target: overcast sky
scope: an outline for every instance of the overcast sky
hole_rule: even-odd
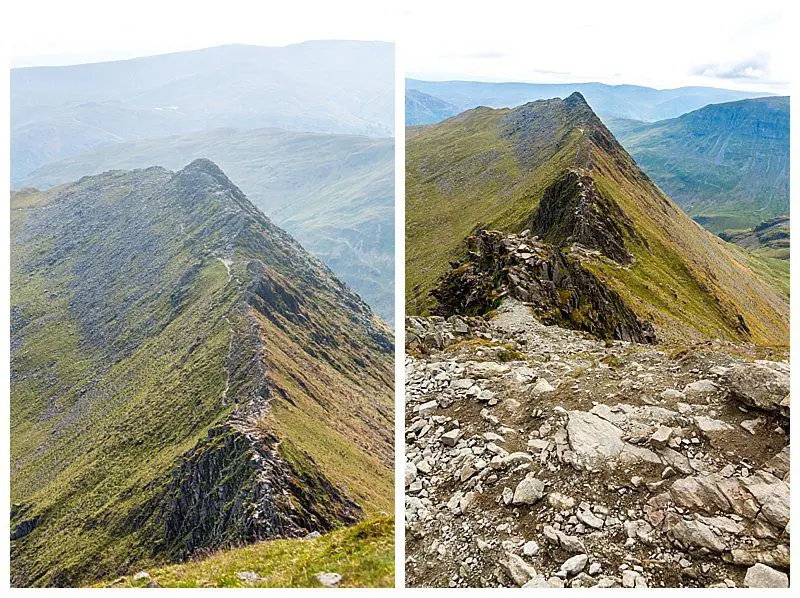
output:
[[[387,10],[386,4],[367,0],[310,1],[306,0],[225,0],[210,2],[195,0],[134,0],[130,2],[115,2],[111,0],[22,0],[7,3],[13,25],[9,30],[12,66],[60,65],[128,58],[235,43],[271,46],[280,46],[313,39],[394,40],[399,8]]]
[[[796,14],[788,15],[789,0],[678,0],[655,2],[620,0],[537,0],[515,1],[392,0],[384,1],[342,0],[338,2],[227,0],[206,6],[200,2],[156,0],[116,3],[105,0],[25,0],[9,4],[12,66],[63,64],[125,58],[232,43],[282,45],[312,39],[400,40],[408,76],[433,79],[462,79],[504,81],[558,82],[594,81],[637,84],[663,88],[690,84],[787,93],[790,67],[789,51]]]
[[[441,2],[406,0],[407,37],[404,50],[407,75],[418,78],[545,82],[597,81],[614,84],[627,83],[660,88],[695,85],[787,93],[790,67],[789,50],[792,36],[797,36],[795,14],[787,15],[788,0],[751,0],[747,1],[670,0],[658,2],[615,0],[553,0],[516,3],[485,0],[473,9],[463,2]]]

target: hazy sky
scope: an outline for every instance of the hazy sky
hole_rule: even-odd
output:
[[[557,82],[594,81],[645,85],[659,88],[698,85],[787,93],[790,67],[789,49],[792,37],[797,35],[795,15],[786,13],[792,1],[760,0],[738,1],[676,0],[656,2],[617,0],[558,0],[514,2],[483,1],[473,7],[464,2],[406,0],[406,31],[404,49],[406,72],[413,77],[433,79],[462,79],[504,81]]]
[[[119,59],[235,43],[278,46],[314,39],[340,39],[393,41],[399,9],[388,10],[379,2],[364,0],[340,0],[336,2],[310,2],[303,0],[225,0],[213,2],[181,0],[134,0],[130,2],[114,2],[110,0],[23,0],[7,3],[13,25],[9,29],[12,66],[56,65]]]
[[[790,0],[675,0],[655,3],[644,0],[516,0],[471,2],[467,0],[341,0],[337,2],[226,0],[205,6],[202,2],[156,0],[116,3],[105,0],[25,0],[8,4],[12,66],[63,64],[125,58],[232,43],[282,45],[312,39],[368,39],[392,41],[400,39],[407,74],[419,78],[549,82],[596,81],[666,87],[701,85],[787,93],[790,67],[789,51],[796,14],[788,14]]]

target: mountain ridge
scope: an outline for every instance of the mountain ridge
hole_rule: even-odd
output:
[[[179,168],[201,155],[213,159],[238,183],[250,200],[330,267],[355,290],[389,323],[394,319],[394,145],[393,139],[350,135],[296,132],[273,128],[255,130],[227,128],[139,141],[114,144],[50,164],[31,173],[21,181],[21,185],[43,188],[107,170],[139,168],[157,163],[169,168]]]
[[[425,313],[431,305],[428,295],[438,277],[446,273],[448,261],[457,264],[463,260],[465,239],[483,229],[499,229],[513,234],[528,228],[542,197],[570,167],[588,168],[599,196],[633,221],[636,234],[623,233],[624,249],[634,257],[629,267],[621,267],[607,256],[585,257],[580,261],[593,275],[621,295],[638,316],[653,322],[661,339],[695,334],[697,338],[717,336],[779,344],[786,343],[787,302],[784,296],[752,271],[745,257],[689,220],[647,177],[593,112],[581,94],[573,93],[565,100],[540,100],[512,109],[476,108],[438,124],[409,129],[407,140],[407,307],[410,313]],[[747,333],[742,327],[740,316],[747,322]],[[664,280],[672,280],[672,288],[663,285]]]
[[[422,92],[440,101],[452,104],[459,112],[482,104],[494,108],[516,107],[532,101],[557,97],[564,98],[574,91],[578,91],[586,97],[597,113],[604,117],[631,118],[648,121],[674,117],[702,107],[708,104],[769,95],[758,92],[745,92],[709,87],[684,87],[669,89],[661,89],[632,85],[611,85],[597,82],[565,83],[488,82],[478,81],[430,81],[415,79],[406,79],[406,89]],[[407,125],[422,124],[407,121]]]
[[[389,509],[391,502],[391,337],[385,326],[331,271],[260,213],[212,161],[197,160],[175,173],[159,167],[89,176],[46,192],[18,192],[12,198],[12,529],[12,585],[67,585],[101,579],[142,566],[183,560],[198,550],[221,548],[274,537],[295,537],[331,529]]]

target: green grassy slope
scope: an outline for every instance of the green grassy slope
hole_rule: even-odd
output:
[[[513,110],[479,108],[435,125],[408,129],[406,162],[407,266],[407,307],[411,313],[423,313],[432,306],[428,294],[439,276],[447,270],[448,262],[463,257],[464,238],[479,227],[519,232],[527,227],[543,193],[567,167],[587,169],[603,197],[615,204],[632,223],[635,236],[627,235],[624,244],[635,260],[627,267],[600,256],[584,264],[624,297],[635,311],[655,324],[660,338],[748,338],[767,345],[788,343],[788,299],[770,280],[762,279],[749,264],[749,259],[694,223],[645,176],[577,93],[564,100],[537,101]],[[742,316],[752,332],[748,336],[740,330],[738,315]]]
[[[210,158],[235,180],[252,202],[330,267],[367,301],[372,308],[388,322],[394,319],[394,139],[359,136],[293,132],[277,129],[216,129],[196,133],[108,145],[44,166],[23,178],[20,185],[42,189],[110,170],[142,168],[155,164],[171,169],[177,169],[197,158]]]
[[[789,208],[789,97],[768,97],[711,105],[673,119],[650,123],[610,119],[607,125],[646,173],[691,216],[713,232],[752,227],[767,219],[787,213]]]
[[[173,565],[148,571],[151,580],[134,580],[132,575],[99,585],[103,587],[142,587],[152,582],[161,587],[240,587],[323,587],[315,575],[322,572],[333,572],[343,576],[337,587],[394,587],[394,523],[389,517],[364,521],[354,526],[334,531],[315,539],[276,540],[256,543],[249,546],[222,551],[186,564]],[[244,572],[255,573],[260,579],[248,582],[237,575]]]
[[[31,191],[11,194],[11,479],[12,522],[11,571],[13,585],[69,585],[83,583],[188,556],[194,549],[222,547],[263,538],[329,529],[363,515],[392,512],[392,347],[382,323],[334,275],[255,209],[213,164],[199,160],[176,174],[160,168],[103,174],[40,193]],[[307,442],[304,435],[313,423],[317,442]]]

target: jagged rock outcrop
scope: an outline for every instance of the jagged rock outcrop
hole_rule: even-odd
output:
[[[172,480],[166,489],[159,516],[165,521],[163,542],[163,549],[175,559],[185,559],[199,548],[235,546],[262,539],[281,537],[301,537],[311,532],[327,532],[340,525],[354,523],[361,517],[361,508],[325,477],[311,459],[294,449],[289,461],[278,438],[239,431],[233,426],[211,429],[207,439],[182,458],[182,463],[172,472]]]
[[[597,190],[594,180],[586,171],[576,168],[566,170],[550,187],[545,190],[529,224],[530,232],[545,242],[561,248],[577,244],[589,249],[598,251],[607,257],[621,264],[631,263],[632,257],[625,246],[625,237],[633,237],[642,242],[636,233],[632,222],[613,201],[608,200]]]
[[[586,331],[601,339],[616,339],[648,343],[657,341],[651,323],[641,321],[616,292],[605,286],[577,260],[553,245],[543,243],[528,233],[520,235],[506,235],[497,231],[481,231],[468,239],[469,253],[467,262],[453,265],[451,272],[443,277],[432,294],[438,300],[437,313],[443,316],[458,314],[481,315],[496,307],[502,298],[509,296],[528,303],[543,322]]]

